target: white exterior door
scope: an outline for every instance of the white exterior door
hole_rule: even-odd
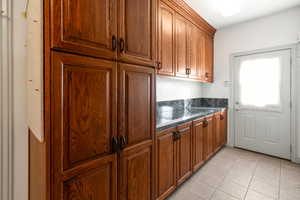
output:
[[[235,99],[234,111],[235,123],[235,146],[246,149],[271,155],[287,159],[291,159],[291,140],[290,142],[291,134],[291,66],[290,62],[291,56],[290,50],[280,50],[271,52],[240,56],[235,59],[235,83],[234,87]]]

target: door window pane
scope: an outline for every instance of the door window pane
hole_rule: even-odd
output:
[[[242,61],[240,67],[240,82],[239,80],[240,88],[240,100],[241,105],[245,106],[256,107],[269,107],[267,106],[275,107],[279,107],[281,101],[280,97],[281,81],[281,63],[279,57],[275,57],[273,58],[267,58],[247,60]]]

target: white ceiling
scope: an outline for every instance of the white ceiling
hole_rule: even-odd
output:
[[[217,29],[220,28],[242,22],[268,15],[285,10],[289,8],[295,7],[300,4],[300,0],[229,0],[185,0],[185,2],[191,6],[201,16]],[[227,17],[222,16],[218,8],[221,5],[225,3],[232,2],[238,4],[240,8],[240,12],[234,15]]]

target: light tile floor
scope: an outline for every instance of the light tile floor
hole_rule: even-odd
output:
[[[260,154],[239,149],[225,148],[219,152],[176,191],[168,200],[300,200],[300,166],[284,160]]]

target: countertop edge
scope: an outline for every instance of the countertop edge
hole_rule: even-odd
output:
[[[177,126],[181,125],[185,123],[199,119],[201,119],[214,114],[220,112],[222,112],[229,109],[225,107],[220,107],[222,108],[218,108],[220,109],[215,111],[202,116],[194,116],[190,118],[178,121],[174,121],[173,123],[165,124],[167,125],[156,126],[156,132],[160,132],[170,128],[173,128]]]

